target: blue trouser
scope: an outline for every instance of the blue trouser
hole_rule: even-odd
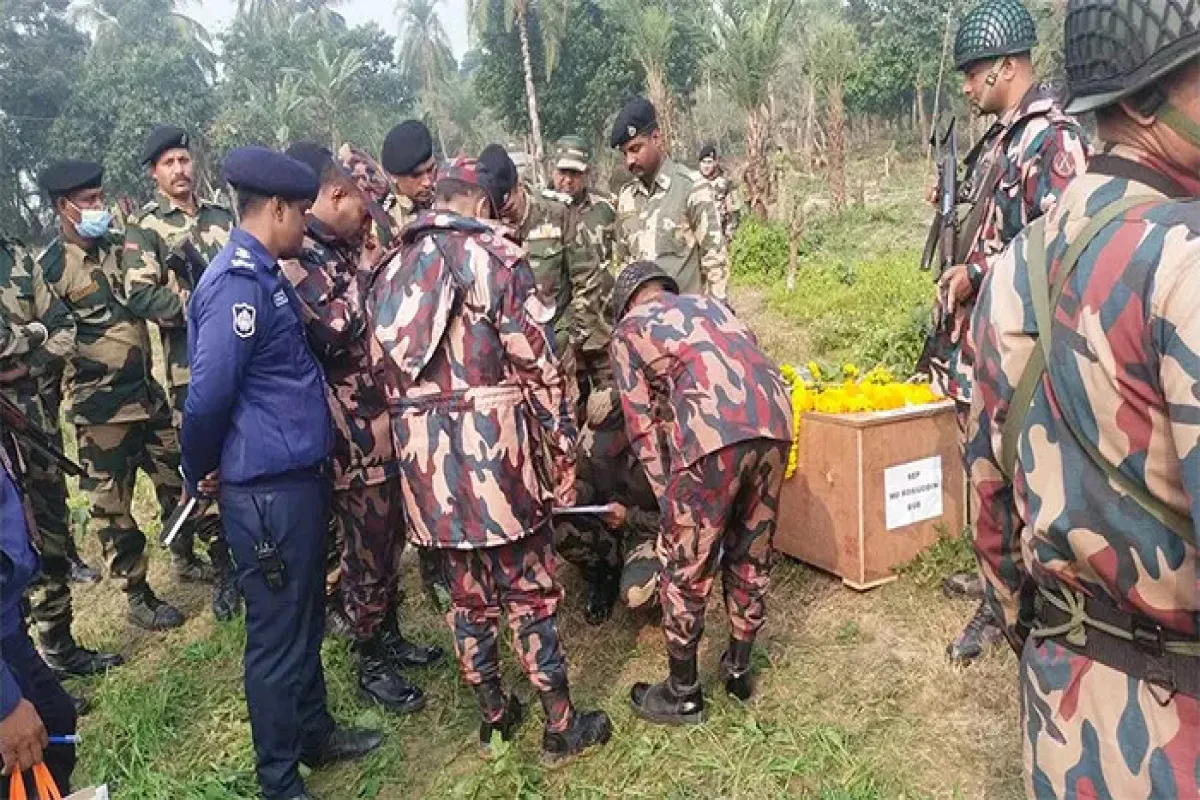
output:
[[[281,800],[302,794],[305,788],[298,769],[302,755],[314,753],[335,725],[328,711],[320,650],[324,632],[324,558],[331,485],[327,474],[307,470],[247,486],[222,486],[219,506],[236,571],[237,582],[246,602],[247,638],[244,659],[244,684],[256,754],[258,779],[266,800]],[[268,538],[274,542],[286,571],[284,586],[277,590],[268,586],[256,554],[256,547]]]
[[[23,698],[33,705],[49,735],[70,735],[76,732],[76,712],[71,698],[37,652],[26,630],[23,629],[0,640],[0,652],[18,685]],[[54,745],[44,750],[44,761],[64,797],[69,793],[70,780],[76,761],[75,747]],[[8,798],[9,779],[5,777],[0,782],[0,797]],[[31,797],[37,796],[32,779],[32,773],[26,773],[26,784]]]

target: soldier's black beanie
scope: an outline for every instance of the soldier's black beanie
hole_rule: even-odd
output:
[[[423,164],[433,158],[433,141],[429,129],[420,120],[408,120],[394,127],[387,135],[384,142],[380,160],[385,170],[392,175],[404,176],[412,174]]]
[[[490,176],[490,185],[489,196],[497,212],[504,204],[515,187],[519,178],[517,169],[506,149],[498,144],[490,144],[481,153],[478,160],[480,164],[484,166]]]

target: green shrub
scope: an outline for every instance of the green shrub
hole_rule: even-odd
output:
[[[785,275],[788,261],[788,235],[785,228],[779,223],[764,223],[752,214],[740,224],[730,247],[730,259],[731,271],[735,276],[765,279],[779,278]]]
[[[806,259],[798,273],[795,291],[789,293],[781,284],[772,288],[772,307],[804,326],[812,350],[805,357],[824,362],[840,363],[853,362],[865,370],[880,363],[900,377],[911,374],[923,345],[932,293],[929,274],[919,269],[915,254],[901,252],[856,262],[840,259]]]

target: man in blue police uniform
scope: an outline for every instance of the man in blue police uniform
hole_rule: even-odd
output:
[[[183,467],[189,492],[197,493],[219,479],[219,506],[246,606],[245,688],[257,758],[257,775],[266,800],[306,798],[299,763],[314,767],[361,756],[381,744],[378,731],[337,728],[328,710],[320,652],[324,622],[324,555],[331,486],[326,464],[333,440],[322,372],[307,345],[296,297],[277,260],[300,255],[307,211],[318,192],[318,179],[309,167],[270,149],[253,147],[233,150],[224,162],[224,178],[236,190],[241,223],[205,272],[190,302],[189,350],[192,375],[182,426]]]
[[[31,536],[36,534],[16,465],[20,463],[19,454],[9,432],[0,424],[0,598],[0,759],[5,777],[11,772],[28,770],[36,763],[45,763],[60,790],[67,794],[75,762],[74,748],[61,746],[48,748],[48,736],[75,734],[77,718],[74,703],[37,651],[29,635],[22,608],[24,593],[40,566]],[[8,798],[9,778],[0,778],[0,798]],[[26,774],[27,790],[37,795],[30,776]]]

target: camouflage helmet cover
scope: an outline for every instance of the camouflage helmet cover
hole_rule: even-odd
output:
[[[1152,85],[1200,53],[1200,0],[1069,0],[1065,26],[1065,65],[1068,87],[1068,113],[1082,113],[1113,104]]]
[[[613,325],[619,324],[624,315],[633,297],[644,284],[657,280],[662,281],[668,290],[677,294],[679,290],[678,282],[653,261],[639,261],[631,264],[618,275],[615,283],[613,295]]]
[[[955,41],[954,54],[957,69],[961,71],[970,65],[980,61],[1030,52],[1037,42],[1036,25],[1028,10],[1017,0],[986,0],[970,12],[959,27]]]

